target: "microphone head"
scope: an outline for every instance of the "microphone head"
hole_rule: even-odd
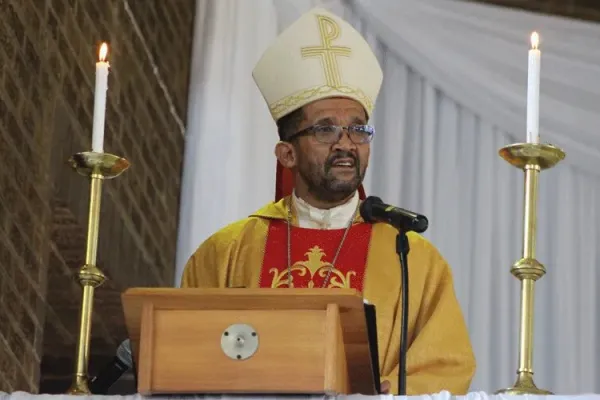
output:
[[[418,233],[422,233],[426,231],[428,228],[428,220],[425,216],[421,215],[419,215],[415,220],[413,224],[413,230]]]
[[[385,222],[394,226],[398,229],[420,233],[426,231],[428,227],[428,219],[422,215],[385,204],[379,197],[373,196],[368,196],[362,203],[359,209],[361,217],[368,223]]]
[[[125,339],[118,347],[116,353],[117,358],[121,361],[128,367],[131,368],[133,365],[133,361],[131,351],[130,339]]]
[[[373,211],[372,207],[376,204],[382,204],[383,202],[379,197],[373,196],[368,196],[362,203],[359,210],[362,218],[367,222],[372,223],[377,222],[373,215]]]

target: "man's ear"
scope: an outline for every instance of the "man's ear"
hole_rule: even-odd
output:
[[[297,163],[296,150],[294,146],[290,143],[281,141],[276,144],[275,150],[275,154],[278,160],[282,165],[284,167],[290,169],[296,166]]]

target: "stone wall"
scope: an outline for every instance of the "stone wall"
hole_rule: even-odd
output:
[[[0,391],[64,392],[69,385],[74,368],[81,289],[74,276],[84,259],[86,238],[89,190],[88,180],[72,171],[66,161],[73,153],[90,150],[96,62],[100,41],[108,42],[111,68],[107,106],[105,151],[125,157],[132,167],[119,178],[104,182],[98,263],[110,280],[96,292],[90,365],[92,375],[107,363],[126,334],[121,310],[120,293],[129,286],[173,285],[178,200],[183,147],[183,124],[186,118],[187,90],[195,4],[194,0],[7,0],[0,3],[0,117],[0,312]]]

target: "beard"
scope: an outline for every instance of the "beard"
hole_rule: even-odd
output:
[[[351,196],[358,188],[364,179],[366,168],[361,171],[361,167],[359,159],[353,153],[345,151],[338,151],[330,156],[323,164],[308,162],[300,162],[298,169],[299,174],[306,184],[309,191],[313,196],[321,201],[328,202],[339,202]],[[333,169],[333,163],[337,160],[342,158],[349,158],[354,160],[354,174],[352,178],[346,179],[341,179],[335,176],[335,172]]]

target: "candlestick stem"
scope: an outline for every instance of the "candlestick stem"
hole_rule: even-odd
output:
[[[96,265],[100,219],[102,180],[113,178],[119,175],[130,166],[126,160],[110,154],[92,152],[78,153],[71,157],[69,161],[72,167],[79,173],[90,178],[90,191],[87,238],[85,258],[85,262],[78,272],[78,278],[83,290],[80,314],[79,332],[75,362],[75,371],[72,384],[67,393],[74,395],[91,395],[88,385],[89,348],[90,344],[94,293],[95,289],[104,283],[106,277]]]
[[[516,167],[524,170],[524,209],[522,258],[515,263],[511,269],[511,274],[521,281],[520,318],[519,347],[519,357],[516,383],[511,388],[500,390],[496,393],[521,395],[526,394],[553,394],[546,390],[537,388],[533,379],[533,338],[534,316],[534,285],[546,272],[545,268],[536,258],[537,209],[538,193],[538,180],[540,172],[544,169],[551,168],[564,158],[565,154],[562,150],[550,145],[532,143],[511,145],[501,149],[500,154],[507,162]]]

